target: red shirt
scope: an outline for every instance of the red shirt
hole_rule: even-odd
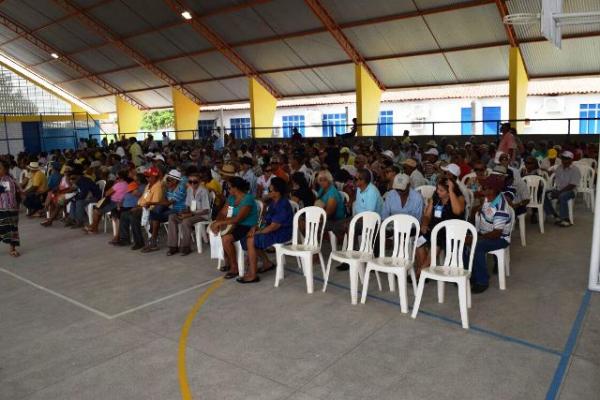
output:
[[[468,163],[464,162],[457,165],[459,166],[461,171],[460,178],[462,179],[465,175],[469,174],[472,170]]]

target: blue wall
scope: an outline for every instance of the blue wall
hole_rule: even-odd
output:
[[[43,122],[23,122],[22,126],[24,147],[26,152],[31,153],[37,153],[41,151],[50,151],[58,149],[75,149],[78,143],[81,138],[89,139],[91,137],[98,139],[100,134],[98,124],[89,127],[76,129],[72,128],[44,128]]]

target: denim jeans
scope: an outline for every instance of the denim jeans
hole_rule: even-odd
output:
[[[479,239],[477,242],[474,253],[472,276],[472,282],[479,285],[488,286],[489,284],[489,275],[487,265],[487,252],[505,248],[509,246],[509,242],[504,239],[498,238],[500,239]],[[465,267],[468,266],[468,251],[465,252],[463,259]]]
[[[70,218],[74,220],[77,224],[82,225],[86,222],[86,217],[85,215],[86,209],[89,204],[97,202],[97,200],[91,199],[87,199],[83,200],[75,200],[72,204],[70,208]]]
[[[576,196],[573,191],[566,191],[558,195],[559,217],[563,220],[568,220],[569,218],[568,201]],[[546,197],[544,201],[544,211],[546,215],[556,215],[556,211],[553,205],[551,200],[555,197],[558,192],[554,190],[546,193]]]

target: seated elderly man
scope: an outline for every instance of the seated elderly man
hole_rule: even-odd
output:
[[[416,189],[418,187],[429,184],[423,175],[417,168],[418,164],[415,159],[409,158],[403,162],[403,172],[409,176],[412,188]]]
[[[393,181],[392,190],[389,191],[385,199],[381,215],[383,219],[396,214],[405,214],[413,216],[420,222],[423,214],[424,203],[423,198],[418,192],[410,187],[410,179],[408,175],[404,174],[397,174]]]
[[[195,224],[206,219],[210,211],[210,205],[207,188],[201,186],[200,175],[197,171],[189,175],[188,182],[189,186],[186,193],[185,204],[185,209],[179,212],[170,214],[168,220],[168,237],[167,242],[169,249],[167,255],[170,256],[180,252],[183,257],[191,253],[191,241],[193,229]]]
[[[551,190],[547,190],[544,202],[544,212],[548,215],[552,215],[556,220],[556,224],[561,227],[567,227],[572,226],[569,219],[568,202],[575,197],[575,188],[580,184],[581,174],[578,168],[572,164],[574,156],[572,152],[568,151],[564,151],[561,155],[561,164],[555,169],[555,187]],[[559,211],[557,212],[552,203],[554,199],[558,200]]]

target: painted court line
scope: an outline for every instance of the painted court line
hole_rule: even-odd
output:
[[[560,357],[563,353],[556,350],[521,339],[506,335],[473,325],[470,325],[470,330],[485,335],[494,337],[501,340],[520,345],[540,351],[552,354]],[[456,325],[461,326],[461,322],[448,317],[424,310],[420,309],[419,313],[442,321]],[[399,307],[399,302],[384,298],[375,295],[367,294],[367,297],[382,302],[394,305]],[[346,286],[330,281],[327,284],[341,289],[350,290],[350,288]],[[290,272],[295,274],[302,275],[302,273],[286,267],[286,272]],[[323,279],[315,276],[314,279],[323,283]],[[412,309],[411,305],[408,310]]]
[[[546,396],[546,400],[553,400],[557,398],[567,370],[578,337],[582,327],[584,318],[591,299],[591,290],[586,290],[581,302],[579,309],[573,324],[562,354]]]
[[[160,298],[113,315],[110,315],[103,312],[55,291],[47,288],[3,268],[0,268],[0,271],[14,278],[30,285],[36,288],[86,310],[106,319],[111,320],[161,302],[211,284],[221,278],[216,278],[199,284]]]

